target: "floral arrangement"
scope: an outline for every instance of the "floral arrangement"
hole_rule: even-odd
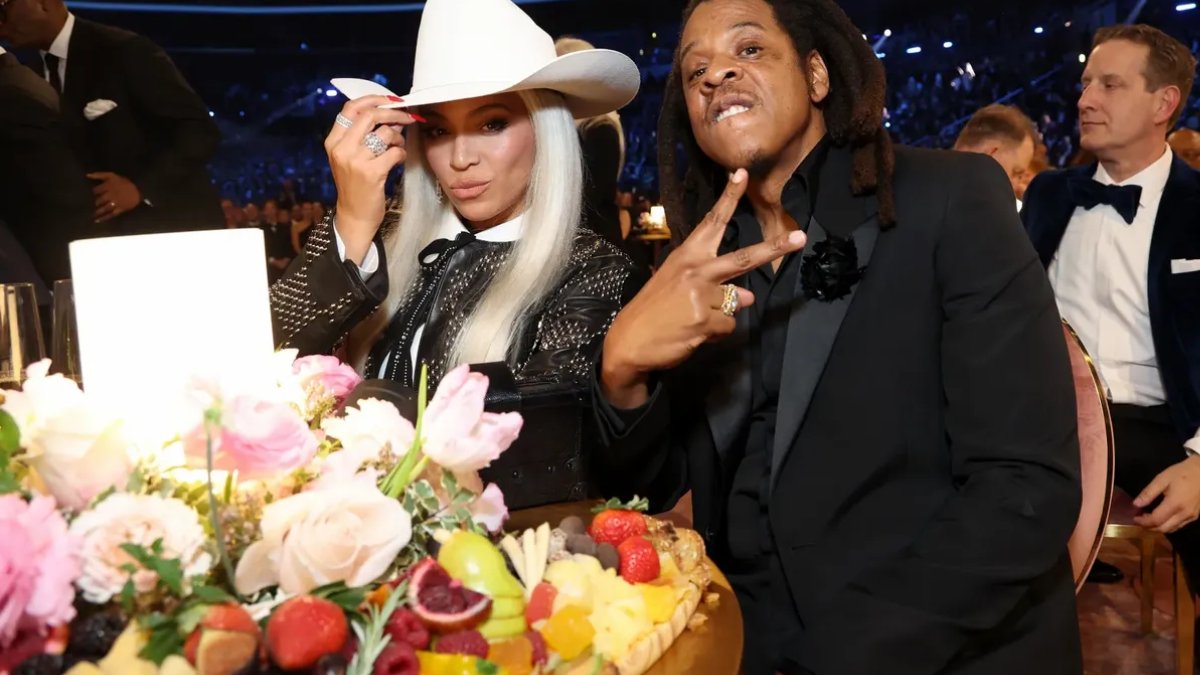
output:
[[[336,358],[279,352],[270,383],[256,392],[224,391],[218,384],[198,382],[192,388],[196,405],[190,427],[148,449],[130,440],[124,420],[110,416],[71,380],[49,373],[48,361],[33,365],[21,390],[0,392],[0,591],[0,673],[82,672],[249,673],[247,663],[266,663],[260,625],[270,617],[267,633],[285,612],[298,628],[271,641],[271,662],[278,666],[309,647],[329,627],[346,642],[330,672],[369,673],[387,643],[380,622],[395,608],[412,567],[430,555],[439,532],[466,531],[485,536],[499,532],[508,514],[499,488],[481,483],[479,473],[509,447],[523,427],[520,415],[484,412],[487,378],[464,367],[448,372],[429,401],[423,373],[415,423],[405,419],[392,404],[372,398],[345,405],[360,376]],[[328,615],[329,606],[339,607],[342,623]]]

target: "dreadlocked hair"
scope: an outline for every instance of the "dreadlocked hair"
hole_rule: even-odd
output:
[[[772,9],[777,23],[789,34],[803,68],[807,68],[809,54],[815,51],[823,57],[830,76],[830,93],[819,105],[832,143],[850,148],[853,154],[852,190],[855,195],[874,194],[878,200],[880,224],[886,229],[896,223],[893,188],[894,154],[891,140],[883,125],[886,89],[885,70],[861,32],[833,0],[764,0]],[[679,49],[666,85],[658,129],[658,148],[662,197],[675,243],[680,243],[715,202],[727,181],[726,172],[702,153],[691,130],[683,88]],[[686,25],[696,8],[707,0],[690,0],[684,11],[682,25]],[[687,162],[686,172],[680,176],[681,159]]]

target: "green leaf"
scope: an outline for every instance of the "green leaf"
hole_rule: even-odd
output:
[[[451,471],[443,469],[442,474],[441,483],[445,491],[449,495],[456,495],[459,491],[459,485],[457,479]]]
[[[9,459],[17,454],[20,448],[20,431],[14,418],[3,410],[0,410],[0,468],[6,467]]]
[[[222,604],[236,601],[234,597],[224,590],[218,587],[203,585],[197,585],[193,584],[192,596],[204,603],[215,604]]]
[[[649,500],[636,495],[628,502],[623,502],[617,498],[613,498],[602,504],[597,506],[592,509],[592,513],[599,513],[608,510],[628,510],[644,512],[649,510]]]
[[[182,653],[185,639],[174,622],[169,622],[151,630],[147,643],[139,653],[140,657],[159,665],[169,656]]]
[[[174,625],[175,621],[173,617],[158,612],[154,612],[145,616],[140,619],[141,624],[147,628],[152,630],[168,624]]]
[[[476,670],[479,675],[496,675],[500,672],[499,667],[491,662],[484,659],[478,659],[476,662]]]
[[[366,591],[361,588],[349,588],[342,582],[337,582],[319,588],[311,592],[312,596],[324,598],[336,604],[348,613],[355,613],[366,598]]]
[[[135,588],[132,577],[129,577],[123,587],[120,594],[120,603],[126,614],[132,614],[134,608]]]
[[[179,633],[186,636],[191,634],[199,624],[207,613],[210,607],[209,605],[201,604],[194,604],[178,613],[175,619]]]
[[[95,508],[98,505],[116,492],[115,487],[110,486],[92,499],[88,507],[88,510]]]

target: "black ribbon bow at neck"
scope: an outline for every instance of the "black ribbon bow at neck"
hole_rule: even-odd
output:
[[[422,266],[428,268],[436,267],[445,258],[477,239],[471,232],[462,231],[453,239],[436,239],[419,252],[418,259]]]
[[[1077,206],[1089,210],[1100,204],[1106,204],[1113,207],[1130,226],[1134,222],[1140,203],[1142,187],[1135,185],[1122,186],[1106,185],[1088,177],[1074,176],[1068,181],[1068,193],[1073,203]]]

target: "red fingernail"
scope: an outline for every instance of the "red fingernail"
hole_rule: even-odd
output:
[[[395,102],[402,102],[403,100],[401,97],[393,95],[388,95],[387,98],[392,101]]]
[[[420,123],[427,123],[427,120],[421,116],[413,112],[409,112],[410,117],[411,117],[416,121]]]

